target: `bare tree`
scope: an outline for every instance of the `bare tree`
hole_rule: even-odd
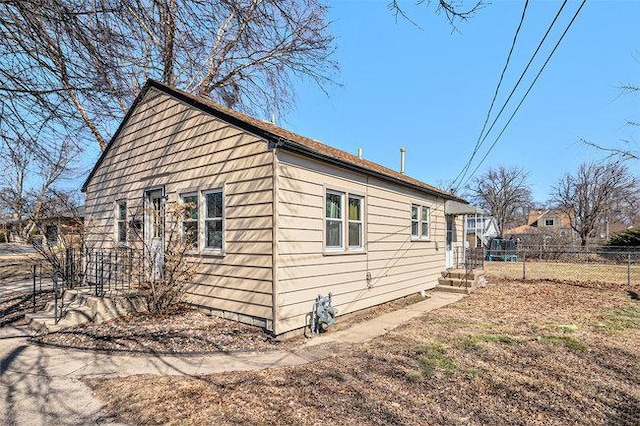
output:
[[[25,224],[19,231],[26,237],[35,224],[35,220],[59,212],[61,208],[54,208],[62,205],[59,201],[62,194],[68,199],[66,192],[59,189],[59,185],[67,178],[74,176],[74,170],[70,165],[79,153],[78,149],[68,140],[44,149],[20,139],[4,139],[0,147],[0,166],[4,169],[0,176],[0,208],[9,216],[15,219],[21,224]]]
[[[638,181],[630,172],[627,166],[621,162],[613,162],[609,163],[584,163],[580,165],[575,175],[567,174],[554,186],[550,202],[559,210],[568,215],[571,228],[577,233],[580,238],[582,246],[586,246],[590,237],[594,236],[599,224],[606,220],[607,216],[615,212],[622,212],[626,209],[636,211],[638,207]]]
[[[496,220],[499,234],[502,235],[505,229],[521,224],[524,220],[533,203],[531,190],[528,183],[528,174],[524,169],[516,167],[508,168],[501,166],[489,169],[486,173],[476,177],[468,188],[471,197],[476,204],[489,211]]]
[[[334,39],[328,32],[327,7],[314,0],[99,0],[88,2],[76,0],[8,0],[0,2],[0,100],[0,131],[11,137],[23,137],[42,147],[49,147],[50,141],[72,138],[84,147],[93,143],[103,149],[118,120],[146,80],[154,78],[249,113],[270,115],[284,111],[294,100],[293,81],[298,78],[310,79],[323,87],[331,82],[338,65],[332,58]]]
[[[436,0],[436,14],[443,14],[454,30],[457,29],[456,25],[456,21],[466,21],[475,15],[477,11],[484,7],[485,2],[482,0],[476,0],[472,1],[470,6],[465,6],[464,0]],[[392,0],[388,5],[388,9],[395,15],[396,19],[403,18],[415,25],[419,27],[408,15],[400,5],[397,0]],[[417,0],[415,4],[431,6],[432,1],[430,0]]]
[[[28,150],[24,145],[11,143],[5,139],[0,147],[0,164],[4,171],[0,176],[0,206],[6,215],[11,217],[19,221],[24,218],[25,213],[28,209],[26,197],[27,187],[27,171],[33,159]]]
[[[632,138],[626,139],[622,139],[616,144],[606,144],[581,138],[580,137],[579,142],[588,147],[595,148],[605,153],[607,159],[614,159],[638,161],[640,158],[640,151],[638,148],[638,142]],[[640,86],[632,83],[627,83],[618,87],[619,92],[619,96],[637,95],[640,94]],[[625,126],[636,128],[640,125],[640,117],[633,117],[625,120]],[[636,57],[636,61],[640,63],[640,59]]]

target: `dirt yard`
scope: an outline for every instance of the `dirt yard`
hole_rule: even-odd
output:
[[[179,305],[171,312],[161,316],[145,314],[132,315],[97,324],[87,324],[40,336],[33,338],[34,343],[79,349],[94,350],[108,352],[127,352],[133,354],[194,354],[218,352],[259,351],[268,351],[291,348],[299,345],[305,340],[303,335],[291,337],[283,341],[274,339],[261,329],[218,317],[206,315],[202,312],[184,305]],[[416,294],[381,305],[341,317],[340,322],[333,327],[334,331],[347,328],[355,324],[423,300],[421,296]]]
[[[384,425],[399,424],[421,425],[552,424],[597,424],[638,425],[640,414],[640,304],[622,291],[545,282],[531,283],[503,281],[478,291],[462,301],[435,311],[368,343],[339,349],[330,357],[313,364],[254,372],[239,372],[197,377],[132,376],[127,378],[93,379],[86,381],[121,421],[137,424],[286,424],[301,425],[324,424]]]

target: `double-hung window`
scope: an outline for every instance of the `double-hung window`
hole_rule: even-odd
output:
[[[190,194],[185,194],[181,195],[184,210],[183,213],[182,229],[184,241],[191,249],[198,249],[198,227],[199,216],[198,193],[192,193]]]
[[[412,204],[411,207],[411,236],[416,238],[419,237],[419,212],[420,208],[418,205]]]
[[[421,209],[421,237],[427,239],[431,238],[430,237],[430,230],[429,226],[430,220],[430,208],[428,207],[422,206]]]
[[[127,243],[127,200],[118,200],[116,203],[116,238],[118,243]]]
[[[343,207],[344,199],[344,194],[339,192],[327,191],[326,193],[325,212],[325,246],[327,250],[334,251],[340,250],[344,248],[343,241],[344,217]]]
[[[349,195],[348,200],[349,200],[348,213],[348,226],[349,250],[358,250],[363,248],[363,198],[355,196]]]
[[[204,232],[204,250],[222,251],[223,247],[223,221],[224,203],[222,190],[214,190],[212,191],[207,191],[203,193],[204,201],[204,216],[203,220]]]
[[[339,191],[327,190],[325,198],[325,250],[329,252],[342,252],[347,251],[354,252],[363,251],[364,245],[364,198],[361,196]]]

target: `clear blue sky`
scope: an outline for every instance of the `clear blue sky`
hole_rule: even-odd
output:
[[[332,0],[330,13],[331,29],[337,40],[336,58],[342,67],[336,78],[340,86],[328,87],[329,97],[311,82],[298,84],[298,103],[286,116],[278,118],[278,124],[292,131],[355,154],[358,147],[363,147],[364,157],[393,169],[399,169],[399,146],[407,148],[406,172],[412,177],[437,185],[455,177],[466,162],[475,144],[522,12],[524,1],[493,0],[467,22],[459,22],[455,33],[444,16],[435,14],[435,0],[428,6],[402,1],[403,8],[423,30],[402,19],[397,21],[387,7],[389,0]],[[546,202],[552,185],[565,173],[575,171],[581,162],[602,159],[605,154],[576,142],[580,138],[614,146],[623,138],[634,141],[636,150],[640,141],[640,127],[625,126],[626,119],[640,121],[640,95],[620,95],[619,86],[626,83],[640,85],[640,0],[616,1],[588,0],[584,7],[511,124],[476,174],[481,174],[489,167],[500,165],[522,167],[529,171],[534,197],[537,202]],[[561,4],[557,1],[530,0],[525,20],[497,102],[499,108],[522,71]],[[579,5],[579,1],[570,1],[525,80],[484,145],[487,149],[528,86]],[[82,162],[88,173],[98,155],[98,152],[87,152]],[[634,175],[640,175],[640,160],[631,166]]]
[[[407,148],[407,174],[433,184],[453,178],[463,166],[475,144],[520,16],[524,1],[495,1],[484,8],[470,21],[458,24],[458,31],[453,33],[444,16],[434,14],[435,6],[417,6],[405,1],[406,12],[422,27],[422,31],[404,20],[396,21],[387,8],[387,1],[333,1],[330,15],[333,32],[337,37],[337,58],[342,68],[337,78],[343,86],[330,88],[328,97],[311,84],[300,84],[298,105],[278,123],[288,129],[353,153],[362,146],[366,158],[394,169],[399,168],[399,146]],[[640,1],[599,1],[589,0],[583,9],[515,118],[478,173],[496,165],[521,166],[529,170],[535,199],[542,202],[547,199],[551,186],[566,172],[574,171],[582,161],[602,158],[604,154],[576,143],[580,137],[610,145],[624,138],[639,141],[640,129],[623,126],[627,119],[640,120],[640,95],[619,96],[618,86],[624,83],[640,84]],[[515,82],[559,7],[560,1],[530,1],[525,21],[498,100],[499,106]],[[523,87],[527,87],[580,3],[571,1],[568,5]],[[504,112],[510,113],[521,97],[515,96],[516,102]],[[496,136],[504,121],[500,121],[492,134]],[[632,171],[638,176],[640,167],[636,161]]]

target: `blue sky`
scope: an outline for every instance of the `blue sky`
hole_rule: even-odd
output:
[[[444,16],[435,15],[433,6],[417,6],[404,1],[405,10],[424,30],[401,20],[397,22],[387,8],[387,1],[331,1],[332,29],[337,38],[337,59],[342,66],[337,78],[342,86],[329,88],[329,97],[311,84],[300,84],[297,106],[277,123],[293,131],[353,153],[362,146],[365,158],[395,169],[399,168],[399,146],[407,148],[407,174],[433,184],[453,178],[464,165],[476,141],[522,11],[523,1],[493,1],[468,22],[458,24],[458,31],[453,33]],[[624,138],[639,141],[640,129],[623,126],[626,119],[640,120],[640,96],[620,96],[618,86],[625,83],[640,84],[640,1],[590,1],[585,6],[511,124],[477,173],[497,165],[525,167],[529,172],[536,201],[545,202],[551,187],[564,173],[574,171],[581,162],[602,158],[603,154],[576,142],[580,137],[610,145]],[[560,1],[530,1],[524,24],[497,102],[501,106],[559,7]],[[503,116],[512,111],[578,6],[579,2],[570,1],[524,83]],[[499,121],[492,134],[496,136],[504,121]],[[637,161],[631,170],[638,176],[640,169]],[[485,145],[494,141],[491,135]]]

